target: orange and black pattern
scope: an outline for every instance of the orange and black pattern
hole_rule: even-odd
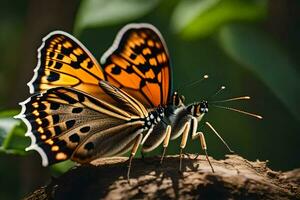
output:
[[[117,48],[109,50],[107,53],[111,55],[106,55],[101,59],[106,78],[109,82],[124,90],[136,98],[148,108],[151,108],[167,104],[171,89],[171,72],[169,56],[163,40],[157,30],[153,27],[131,27],[129,29],[123,28],[120,33],[115,42],[117,46]]]
[[[99,97],[101,90],[99,92],[98,81],[103,80],[104,76],[100,68],[100,66],[90,52],[76,39],[66,33],[58,31],[50,33],[46,38],[44,38],[42,46],[39,48],[38,55],[39,62],[37,67],[35,70],[35,74],[29,85],[31,94],[32,93],[44,91],[51,88],[63,86],[66,87],[72,87],[77,89]]]
[[[131,24],[123,28],[118,35],[114,44],[104,55],[103,69],[98,63],[91,53],[75,38],[67,33],[60,31],[55,31],[47,35],[38,51],[38,64],[34,72],[34,76],[28,85],[33,96],[21,103],[22,111],[16,118],[22,119],[28,127],[26,135],[31,138],[31,145],[25,150],[35,150],[40,153],[44,166],[65,160],[70,158],[81,163],[88,162],[96,156],[110,156],[117,155],[128,150],[132,145],[136,136],[154,126],[157,122],[154,116],[160,119],[155,109],[160,108],[167,105],[171,89],[171,68],[168,53],[163,40],[159,33],[153,26],[142,24]]]

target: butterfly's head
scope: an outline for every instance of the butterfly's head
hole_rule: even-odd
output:
[[[184,105],[185,97],[183,95],[179,95],[177,91],[175,91],[174,93],[173,91],[171,103],[172,105],[177,107],[180,106]]]
[[[204,100],[202,101],[198,104],[198,109],[199,111],[197,112],[201,112],[199,113],[204,114],[208,112],[208,102]]]
[[[199,119],[201,119],[204,115],[204,114],[208,113],[208,101],[204,100],[201,101],[196,103],[194,103],[192,104],[187,107],[190,113],[190,114]]]

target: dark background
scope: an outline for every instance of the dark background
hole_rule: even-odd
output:
[[[250,102],[233,102],[227,105],[263,115],[264,119],[260,120],[241,114],[215,108],[211,108],[204,120],[210,121],[223,137],[237,153],[250,160],[269,160],[269,166],[276,170],[287,170],[299,167],[300,141],[299,123],[300,117],[300,81],[299,77],[300,53],[300,2],[296,0],[274,0],[270,1],[238,0],[211,1],[158,0],[152,1],[124,0],[85,0],[81,1],[59,0],[48,1],[44,0],[12,1],[5,0],[0,3],[0,111],[7,111],[0,118],[0,145],[6,139],[5,126],[11,122],[12,113],[19,109],[18,102],[23,101],[30,95],[26,84],[31,78],[37,62],[36,51],[45,35],[54,30],[63,30],[73,34],[99,59],[106,49],[111,45],[118,30],[126,24],[132,22],[146,22],[155,25],[161,32],[165,39],[169,49],[173,70],[173,85],[176,90],[189,82],[201,79],[204,74],[209,74],[210,78],[206,81],[179,90],[189,103],[209,98],[223,84],[227,89],[214,98],[215,100],[249,94],[252,98]],[[18,145],[19,151],[14,152],[13,144],[10,151],[0,151],[0,199],[18,199],[29,193],[39,186],[46,184],[51,174],[57,174],[60,170],[42,168],[39,156],[34,152],[24,154],[22,145]],[[217,158],[223,158],[228,151],[212,132],[201,123],[199,127],[206,135],[210,155]],[[187,147],[188,152],[200,152],[198,141],[190,141]],[[24,125],[19,125],[23,128],[16,129],[22,144],[29,143],[28,138],[24,138]],[[171,142],[168,154],[178,153],[179,140]],[[161,149],[159,148],[151,154],[158,155]]]

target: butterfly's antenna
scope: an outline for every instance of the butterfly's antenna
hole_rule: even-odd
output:
[[[263,117],[259,115],[247,112],[239,109],[228,107],[217,105],[212,104],[212,106],[219,108],[220,108],[233,111],[241,113],[247,115],[254,117],[258,119],[263,119]]]
[[[226,89],[226,88],[223,84],[210,98],[210,99],[214,97],[222,91]]]
[[[234,153],[233,149],[232,151],[231,149],[227,143],[225,141],[214,128],[209,122],[205,122],[208,127],[212,130],[223,143],[231,153]]]
[[[194,85],[203,81],[204,80],[209,78],[209,77],[206,73],[202,78],[202,79],[192,81],[185,84],[178,88],[180,89],[177,90],[183,89],[187,87],[190,87]]]
[[[213,101],[210,103],[218,103],[227,102],[239,100],[248,100],[252,98],[249,96],[241,96],[239,97],[231,98],[223,100]]]

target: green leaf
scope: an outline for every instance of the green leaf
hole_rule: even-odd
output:
[[[224,24],[235,21],[254,21],[262,19],[266,14],[266,1],[264,0],[257,1],[251,0],[201,0],[203,1],[195,0],[182,0],[178,5],[175,10],[172,17],[171,24],[172,27],[175,32],[180,34],[183,38],[188,39],[193,39],[207,36],[211,34]]]
[[[0,119],[3,118],[11,118],[12,120],[13,116],[17,115],[20,111],[18,110],[3,110],[5,111],[0,111]]]
[[[300,120],[300,108],[299,104],[300,100],[298,93],[300,92],[300,83],[299,74],[296,70],[296,66],[290,59],[287,52],[282,49],[264,33],[248,26],[238,25],[228,25],[220,30],[220,42],[226,53],[238,62],[256,74],[273,92],[284,104],[297,119]]]
[[[21,155],[25,154],[25,148],[30,145],[29,144],[29,139],[24,135],[26,130],[26,126],[19,120],[14,119],[13,116],[14,116],[19,112],[17,111],[3,111],[1,112],[0,113],[0,152],[8,154],[16,154]]]
[[[83,0],[79,9],[75,24],[75,33],[78,34],[84,29],[92,27],[97,27],[110,25],[127,22],[138,18],[145,15],[155,7],[159,2],[159,0],[154,0],[150,1],[146,0],[126,0],[128,1],[120,0],[109,0],[111,1],[103,0]]]
[[[0,114],[0,145],[4,145],[3,144],[5,140],[8,136],[8,135],[14,128],[16,126],[19,124],[19,121],[14,119],[13,116],[15,116],[20,111],[12,110],[9,110],[5,111],[1,111]]]
[[[52,165],[50,168],[52,172],[52,175],[58,176],[64,173],[74,166],[75,165],[73,161],[69,160],[68,160]]]

